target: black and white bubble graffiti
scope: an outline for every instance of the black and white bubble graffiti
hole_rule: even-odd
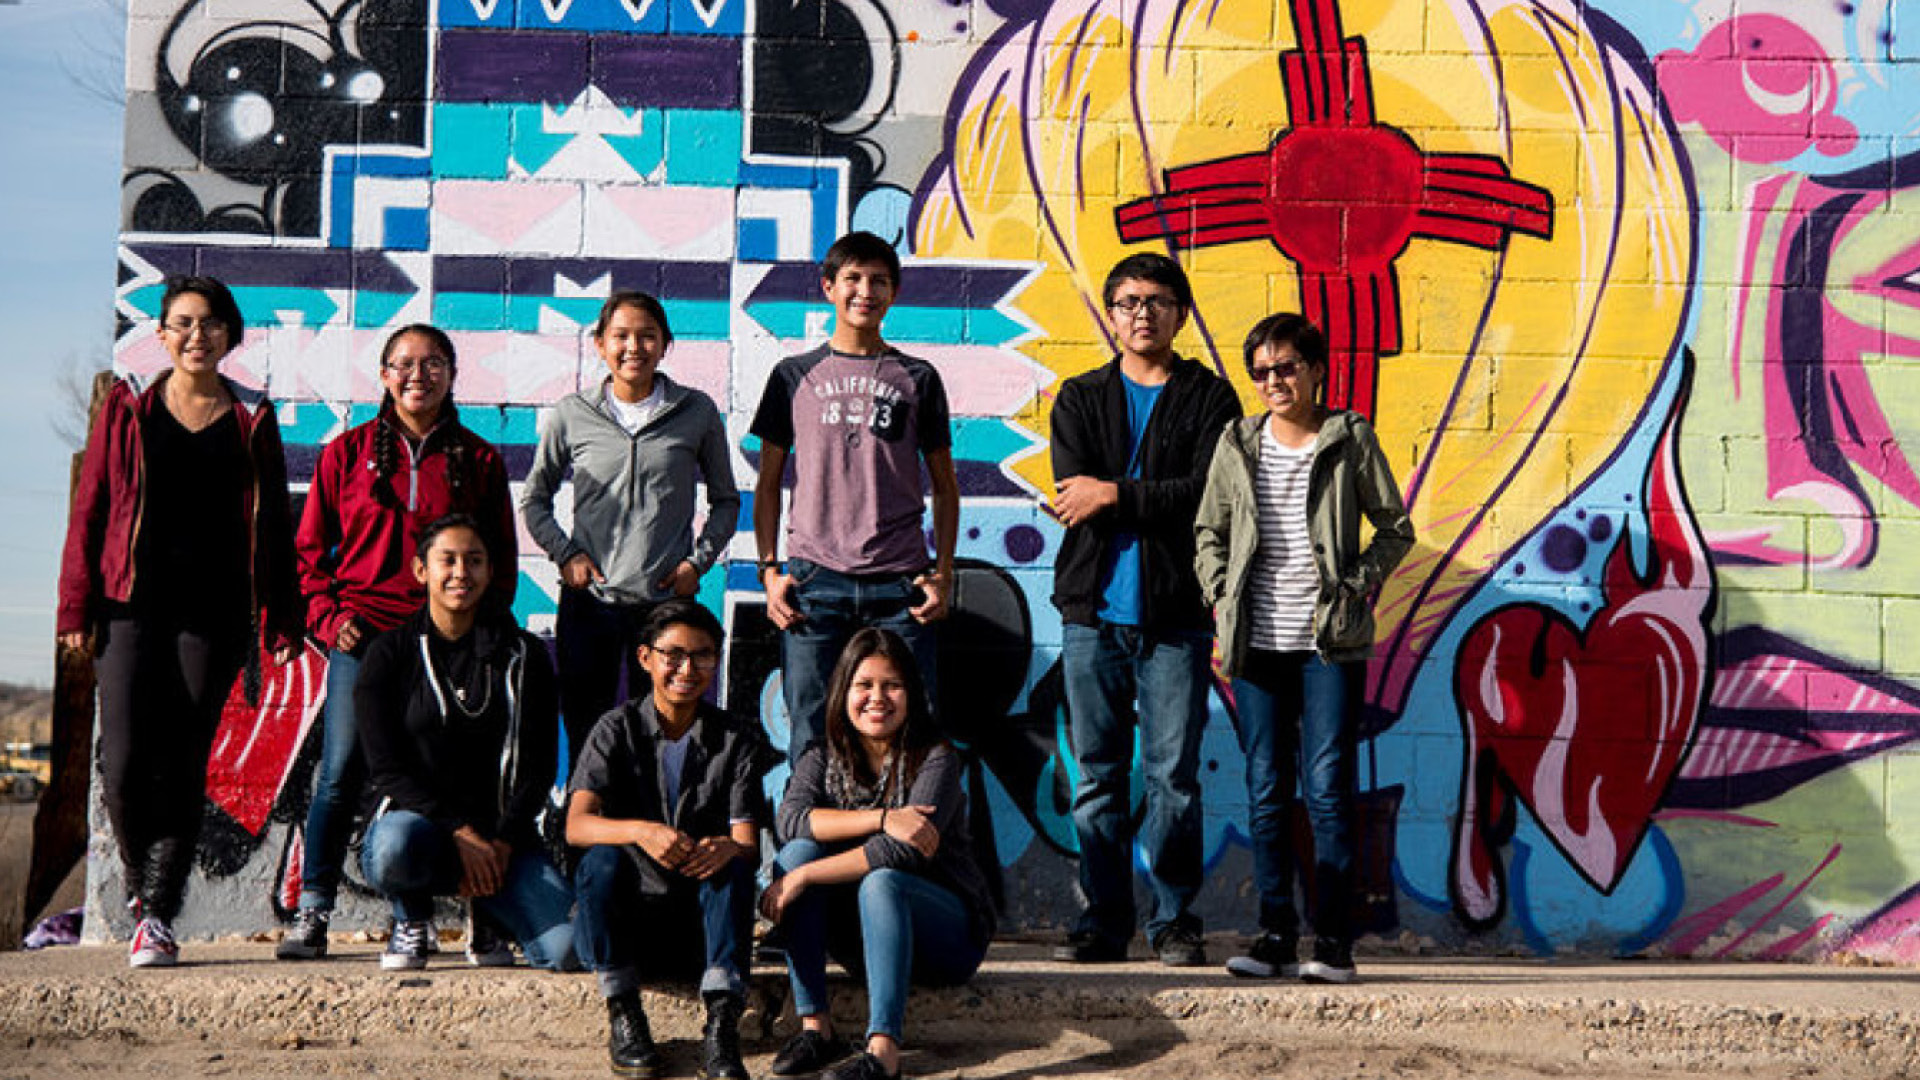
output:
[[[159,110],[169,130],[200,164],[198,176],[185,170],[135,169],[127,175],[130,232],[215,232],[307,236],[319,233],[323,158],[329,146],[424,146],[428,67],[428,0],[261,0],[248,6],[243,20],[209,9],[209,0],[185,0],[170,22],[154,57]]]

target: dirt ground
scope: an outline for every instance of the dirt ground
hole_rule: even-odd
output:
[[[1037,944],[999,945],[985,970],[966,988],[916,993],[908,1010],[909,1076],[954,1078],[1121,1077],[1156,1080],[1238,1077],[1456,1080],[1467,1077],[1754,1077],[1890,1078],[1920,1075],[1920,973],[1879,969],[1745,964],[1579,963],[1362,958],[1363,983],[1342,989],[1242,982],[1212,971],[1173,972],[1146,961],[1082,971],[1051,964]],[[189,943],[179,970],[129,972],[121,948],[82,947],[0,956],[0,1078],[395,1076],[473,1080],[607,1076],[604,1015],[590,976],[470,970],[452,952],[421,973],[382,974],[372,944],[348,945],[324,963],[275,964],[269,943]],[[685,995],[649,994],[648,1007],[679,1077],[695,1074],[700,1007]],[[793,1020],[780,1014],[785,984],[769,969],[761,974],[747,1025],[749,1066],[761,1077]],[[843,1028],[857,1029],[864,1011],[859,990],[842,983],[834,1007]]]

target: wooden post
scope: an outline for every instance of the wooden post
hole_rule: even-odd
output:
[[[95,706],[95,677],[91,648],[72,650],[56,643],[56,669],[52,707],[52,747],[49,784],[41,795],[34,820],[32,857],[24,895],[21,927],[30,927],[76,864],[85,856],[88,840],[88,802],[91,773],[91,753]],[[111,371],[101,371],[93,380],[89,409],[89,439],[114,376]],[[70,492],[77,487],[83,452],[74,454],[70,467]]]

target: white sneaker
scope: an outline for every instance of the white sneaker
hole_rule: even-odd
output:
[[[136,925],[130,942],[129,963],[131,968],[168,967],[176,965],[178,961],[178,947],[170,927],[166,921],[153,917],[142,917]]]

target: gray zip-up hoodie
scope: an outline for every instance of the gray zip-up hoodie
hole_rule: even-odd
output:
[[[559,566],[577,554],[586,553],[606,578],[590,589],[603,602],[630,604],[665,598],[661,582],[685,559],[703,573],[722,555],[738,527],[740,499],[734,478],[724,419],[710,397],[655,372],[662,398],[659,408],[637,434],[630,435],[605,409],[607,381],[565,397],[541,418],[540,445],[523,488],[521,506],[530,534]],[[573,516],[571,533],[561,527],[554,513],[554,495],[568,466],[572,466]],[[697,479],[706,484],[708,517],[697,539],[693,531]]]

